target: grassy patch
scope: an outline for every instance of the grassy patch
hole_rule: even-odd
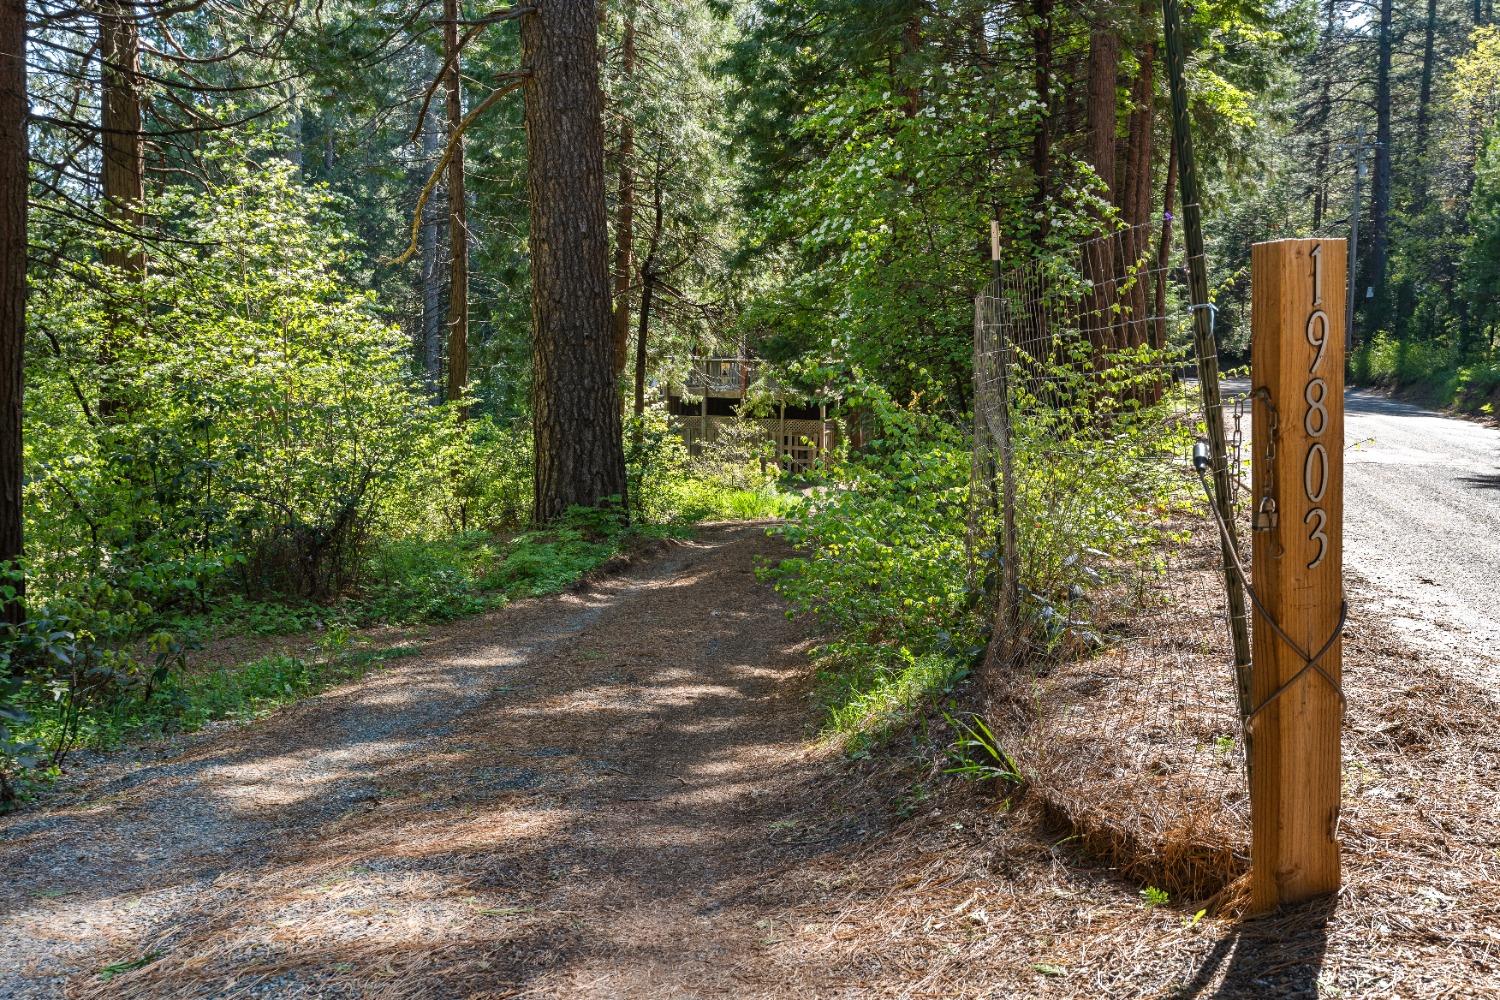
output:
[[[334,631],[332,635],[345,637],[341,642],[322,642],[304,655],[276,654],[237,664],[169,676],[160,688],[147,697],[129,696],[97,706],[83,715],[76,737],[77,744],[98,749],[111,749],[127,741],[177,732],[193,732],[212,722],[225,720],[248,721],[304,697],[362,677],[382,664],[417,652],[414,648],[402,647],[368,650],[348,648],[347,632]],[[18,734],[46,748],[56,748],[62,738],[63,717],[58,702],[37,696],[30,703],[31,723]]]
[[[891,415],[878,447],[833,468],[812,501],[776,531],[796,547],[797,555],[763,571],[796,611],[814,614],[830,638],[818,652],[819,694],[825,714],[825,734],[851,750],[886,739],[940,703],[983,648],[983,625],[966,585],[965,518],[970,462],[967,444],[956,431],[900,411]]]

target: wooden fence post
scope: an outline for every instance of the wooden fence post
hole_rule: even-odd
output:
[[[1252,713],[1248,721],[1252,823],[1252,909],[1257,912],[1335,892],[1341,883],[1337,832],[1341,787],[1341,630],[1343,618],[1342,565],[1346,259],[1347,242],[1341,239],[1290,239],[1257,244],[1252,249],[1252,350],[1253,416],[1252,448],[1253,583],[1258,601],[1253,617]]]

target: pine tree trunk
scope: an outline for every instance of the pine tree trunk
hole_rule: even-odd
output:
[[[638,417],[643,414],[645,407],[645,387],[647,371],[649,326],[654,294],[655,280],[654,268],[649,263],[642,270],[642,287],[640,312],[638,322],[635,362],[634,397],[634,414]]]
[[[1161,227],[1157,250],[1154,296],[1154,328],[1152,346],[1159,350],[1167,347],[1166,303],[1167,272],[1171,258],[1173,210],[1177,176],[1177,154],[1175,142],[1169,142],[1167,173],[1163,191]]]
[[[522,64],[531,75],[525,90],[524,122],[528,148],[533,337],[534,517],[539,524],[556,520],[572,506],[618,505],[622,514],[628,509],[617,380],[615,376],[604,179],[602,100],[599,83],[596,3],[592,0],[545,0],[539,12],[523,17],[521,27]]]
[[[625,101],[621,101],[622,120],[618,156],[618,198],[615,229],[616,245],[614,269],[614,304],[613,319],[614,369],[617,376],[623,371],[628,357],[630,306],[630,289],[633,273],[634,178],[633,163],[635,153],[633,108]],[[624,88],[628,91],[634,74],[636,57],[635,4],[632,0],[627,10],[622,46],[621,71]]]
[[[1116,183],[1116,90],[1118,70],[1119,39],[1112,29],[1096,28],[1091,33],[1088,61],[1087,160],[1105,186],[1104,199],[1112,203],[1115,199]],[[1097,353],[1113,347],[1109,306],[1113,302],[1116,271],[1114,235],[1102,236],[1108,225],[1100,215],[1100,237],[1085,245],[1085,274],[1094,287],[1085,304],[1084,327]]]
[[[141,207],[144,197],[144,154],[141,132],[139,41],[134,7],[130,0],[104,0],[99,15],[101,70],[102,185],[105,212],[119,227],[132,233],[137,232],[141,223]],[[145,269],[144,255],[139,249],[112,249],[105,253],[105,263],[122,271],[139,273]]]
[[[1119,38],[1111,28],[1096,28],[1091,33],[1088,61],[1087,160],[1104,183],[1106,200],[1114,202],[1116,189],[1116,141],[1117,119],[1116,96],[1119,55]]]
[[[101,69],[101,180],[104,215],[117,227],[103,256],[104,264],[130,279],[139,280],[146,270],[143,250],[121,246],[120,241],[139,233],[142,221],[141,209],[144,198],[144,155],[141,126],[138,25],[132,0],[103,0],[98,15]],[[125,321],[113,306],[104,317],[103,340],[100,351],[101,372],[98,413],[106,422],[117,413],[121,405],[115,390],[113,369],[125,337]]]
[[[421,284],[422,298],[420,355],[429,388],[435,401],[440,402],[444,396],[441,373],[442,336],[446,318],[446,305],[443,300],[442,269],[439,259],[439,232],[441,219],[439,207],[430,199],[423,209],[421,236]],[[437,157],[442,144],[440,131],[433,117],[429,116],[423,128],[422,147],[425,162],[433,162]]]
[[[448,361],[447,398],[451,403],[462,399],[468,387],[468,234],[466,218],[464,139],[460,134],[455,140],[448,168],[448,196],[451,261],[450,268],[450,289],[447,319],[448,335]],[[445,54],[449,61],[449,69],[445,77],[446,107],[450,136],[454,136],[463,118],[460,67],[458,53],[458,0],[444,0]],[[460,419],[467,417],[467,408],[460,408]]]
[[[649,328],[656,278],[655,264],[662,234],[664,215],[664,202],[662,188],[662,165],[658,155],[653,192],[653,222],[648,252],[642,266],[642,296],[637,335],[635,362],[634,410],[636,416],[643,414],[645,406],[645,388],[647,372]]]
[[[1151,242],[1150,219],[1153,194],[1152,181],[1152,163],[1154,128],[1154,64],[1156,52],[1152,19],[1148,17],[1149,7],[1143,3],[1141,20],[1149,33],[1138,54],[1139,70],[1132,85],[1131,95],[1133,107],[1129,121],[1126,149],[1125,181],[1119,196],[1119,206],[1127,228],[1122,237],[1124,259],[1118,264],[1124,275],[1133,279],[1129,293],[1130,313],[1123,318],[1127,324],[1121,338],[1123,344],[1136,347],[1147,343],[1150,337],[1148,305],[1150,301],[1147,280]]]
[[[1318,136],[1318,149],[1315,157],[1314,180],[1313,229],[1318,231],[1323,225],[1324,218],[1329,210],[1328,197],[1328,170],[1331,153],[1331,140],[1329,129],[1332,108],[1333,38],[1336,24],[1337,0],[1327,0],[1326,17],[1319,54],[1318,67],[1321,76],[1316,116]]]
[[[1427,0],[1425,16],[1423,54],[1416,121],[1416,148],[1418,157],[1426,157],[1430,124],[1430,116],[1435,64],[1435,39],[1437,23],[1437,0]],[[1420,182],[1425,192],[1425,171],[1419,171]]]
[[[1376,296],[1368,322],[1371,329],[1380,329],[1385,319],[1386,286],[1392,179],[1392,106],[1393,0],[1381,0],[1378,39],[1378,60],[1376,90],[1377,139],[1374,176],[1371,195],[1371,234],[1368,284],[1374,287]]]
[[[26,71],[26,12],[24,0],[0,0],[0,101],[0,563],[12,563],[22,555],[22,405],[24,366],[28,184],[27,86]],[[22,595],[0,605],[0,618],[16,624],[25,616]]]

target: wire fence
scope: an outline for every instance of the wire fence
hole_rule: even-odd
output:
[[[987,678],[991,726],[1037,796],[1081,837],[1147,882],[1201,899],[1219,890],[1249,865],[1249,805],[1219,535],[1192,458],[1211,418],[1227,422],[1231,446],[1228,462],[1241,543],[1248,563],[1240,452],[1250,425],[1242,387],[1230,381],[1222,410],[1205,419],[1191,329],[1193,314],[1184,283],[1145,227],[1088,241],[1065,253],[1039,257],[996,278],[977,297],[975,323],[976,396],[969,550],[976,580],[987,576],[999,604]]]

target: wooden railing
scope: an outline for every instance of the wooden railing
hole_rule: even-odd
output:
[[[744,395],[757,375],[758,363],[750,359],[740,358],[698,358],[693,360],[686,381],[686,389],[691,396],[706,393],[721,395]]]

